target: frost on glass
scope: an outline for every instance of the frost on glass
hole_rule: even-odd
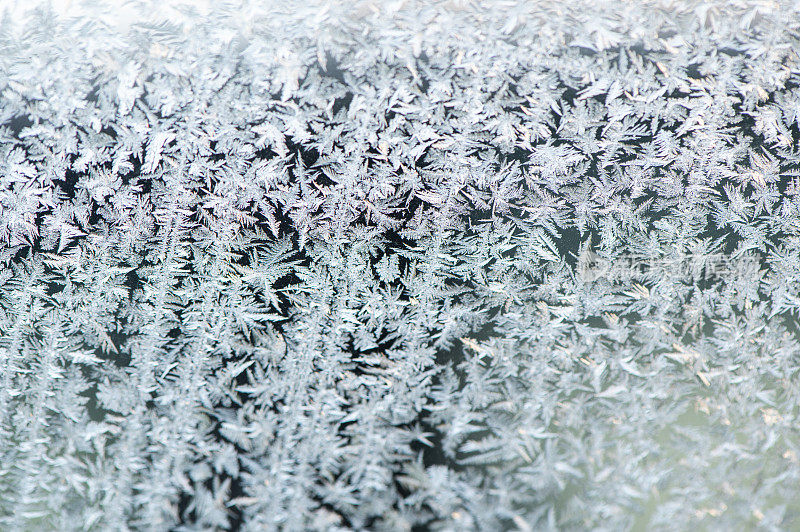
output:
[[[0,21],[0,528],[4,530],[790,530],[800,527],[799,459],[800,159],[800,12],[787,3],[739,2],[366,2],[238,3],[11,2]]]

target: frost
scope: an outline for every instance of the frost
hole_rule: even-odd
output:
[[[800,281],[800,118],[799,13],[795,6],[747,2],[529,3],[312,2],[298,4],[164,1],[120,13],[114,2],[17,2],[0,22],[0,476],[0,530],[502,530],[797,529],[800,525],[798,404]]]

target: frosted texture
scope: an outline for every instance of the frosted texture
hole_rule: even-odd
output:
[[[286,2],[30,2],[8,2],[0,27],[0,530],[22,530],[795,530],[800,529],[800,332],[797,319],[800,306],[800,10],[790,2],[424,2],[410,1]]]

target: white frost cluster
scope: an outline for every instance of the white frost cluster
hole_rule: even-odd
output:
[[[800,7],[793,1],[319,1],[18,1],[10,2],[0,20],[0,530],[72,530],[800,530],[800,55]],[[632,265],[606,276],[598,264]]]

